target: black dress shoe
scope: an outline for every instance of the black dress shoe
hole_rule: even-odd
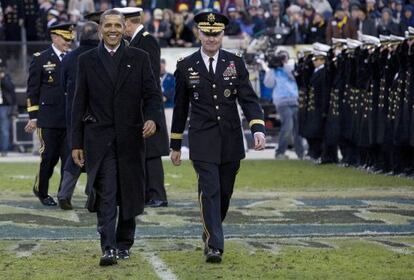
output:
[[[115,251],[116,250],[110,249],[109,250],[105,250],[104,254],[101,256],[99,264],[101,266],[107,266],[117,264],[117,259]]]
[[[47,197],[43,198],[41,198],[39,197],[40,202],[45,206],[56,206],[57,204],[52,197],[48,195]]]
[[[150,207],[155,207],[153,208],[160,207],[166,207],[168,206],[168,202],[167,201],[159,200],[149,200],[146,204],[145,202],[145,206]]]
[[[73,208],[71,204],[70,200],[66,199],[59,199],[58,201],[59,205],[62,210],[72,210]]]
[[[122,260],[128,259],[130,258],[130,254],[129,250],[125,249],[120,249],[118,250],[117,259],[121,259]]]
[[[220,263],[222,260],[222,254],[220,251],[220,250],[213,248],[206,248],[205,252],[206,260],[207,263]]]

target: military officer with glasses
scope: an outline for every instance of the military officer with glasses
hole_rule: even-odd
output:
[[[181,165],[181,144],[188,115],[190,112],[189,129],[189,153],[195,170],[198,175],[198,190],[203,230],[202,238],[205,244],[204,254],[206,258],[206,262],[217,263],[221,262],[224,249],[224,235],[222,225],[228,210],[236,176],[239,170],[240,162],[245,156],[241,123],[238,112],[237,102],[240,105],[247,120],[254,138],[254,146],[257,151],[265,148],[265,130],[262,109],[258,102],[258,98],[249,81],[249,75],[241,56],[221,49],[224,30],[229,21],[227,17],[211,10],[203,10],[193,18],[198,28],[198,36],[201,42],[201,48],[189,56],[179,60],[175,74],[176,84],[176,92],[171,133],[171,160],[175,166]]]

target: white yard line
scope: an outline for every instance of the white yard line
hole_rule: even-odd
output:
[[[152,266],[154,270],[158,277],[162,280],[177,280],[179,279],[168,267],[158,255],[154,252],[156,250],[147,242],[143,240],[139,240],[141,241],[138,241],[140,247],[144,247],[145,251],[140,253]]]

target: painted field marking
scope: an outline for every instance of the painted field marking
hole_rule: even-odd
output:
[[[140,240],[136,242],[139,243],[140,248],[141,246],[145,250],[139,253],[150,263],[158,277],[162,280],[178,280],[178,277],[171,271],[163,260],[154,252],[156,250],[149,243],[144,240]]]

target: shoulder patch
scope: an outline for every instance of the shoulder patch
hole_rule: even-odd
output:
[[[37,52],[32,55],[36,57],[39,56],[40,56],[41,53],[39,52]]]
[[[143,36],[146,36],[150,34],[148,31],[145,31],[143,34]]]

